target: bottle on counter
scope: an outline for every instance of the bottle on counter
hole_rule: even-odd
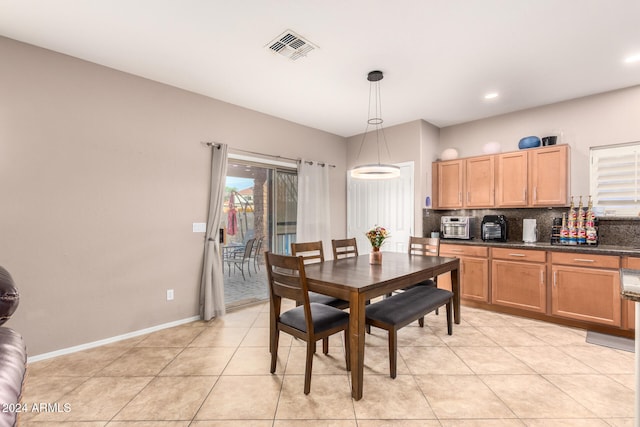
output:
[[[596,223],[596,219],[595,215],[593,211],[592,202],[591,196],[589,196],[588,205],[585,222],[586,232],[586,243],[589,245],[598,245],[598,236]]]
[[[569,229],[567,226],[567,213],[563,213],[562,220],[562,225],[561,223],[559,242],[561,244],[569,244]]]

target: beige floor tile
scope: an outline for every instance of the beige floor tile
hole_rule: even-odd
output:
[[[254,420],[233,420],[211,421],[212,420],[204,421],[193,421],[188,427],[245,427],[249,426],[254,427],[271,427],[274,425],[272,420],[258,420],[252,419]]]
[[[58,400],[61,405],[68,404],[70,409],[68,412],[48,413],[41,413],[33,419],[37,421],[87,421],[96,420],[107,421],[111,419],[153,379],[150,377],[96,377],[88,380]]]
[[[581,419],[528,419],[522,420],[527,427],[606,427],[610,425],[601,419],[593,418],[592,419],[586,418]]]
[[[273,421],[282,385],[282,376],[268,374],[259,376],[221,376],[211,392],[196,415],[195,420],[260,420],[269,419]]]
[[[172,361],[182,349],[177,347],[162,348],[134,347],[130,349],[124,354],[101,370],[97,375],[102,376],[155,376],[168,364]]]
[[[516,418],[515,414],[475,375],[445,375],[435,374],[416,376],[416,381],[426,397],[434,412],[439,419],[453,419]]]
[[[387,347],[365,347],[364,370],[364,375],[383,375],[390,376],[390,370],[389,351]],[[398,354],[396,370],[397,368],[397,375],[409,375],[410,372],[403,358]]]
[[[633,427],[635,422],[634,418],[607,418],[603,420],[610,426],[615,427]]]
[[[532,368],[536,373],[543,374],[581,374],[596,373],[596,371],[583,363],[554,347],[550,346],[544,346],[540,347],[504,347],[504,349]]]
[[[269,328],[267,324],[267,327],[252,327],[245,336],[241,342],[240,346],[245,347],[268,347],[270,338]],[[286,339],[290,340],[291,336],[287,334],[282,333],[280,336],[281,345],[286,345]]]
[[[18,426],[23,427],[84,427],[103,427],[109,424],[107,421],[76,421],[78,422],[70,421],[65,422],[43,421],[45,422],[30,421],[24,422],[20,420],[18,423]]]
[[[139,347],[184,347],[188,345],[201,333],[208,328],[202,327],[197,327],[180,325],[176,327],[164,329],[150,334],[136,345]]]
[[[361,423],[354,420],[275,420],[272,427],[360,427],[365,425]]]
[[[56,402],[63,396],[78,387],[91,377],[58,377],[40,376],[32,375],[28,372],[22,391],[22,403],[45,402]]]
[[[62,356],[52,359],[50,363],[46,364],[43,368],[35,370],[34,374],[44,376],[90,376],[95,374],[129,350],[125,347],[115,347],[103,348],[99,347]]]
[[[431,420],[427,419],[419,420],[405,420],[393,419],[389,420],[385,419],[386,420],[358,420],[357,425],[360,427],[440,427],[442,424],[437,420]]]
[[[586,335],[585,331],[556,325],[547,324],[543,324],[538,326],[529,327],[525,328],[527,332],[549,345],[555,346],[578,345],[586,345]]]
[[[112,421],[107,424],[107,427],[186,427],[190,426],[190,421]]]
[[[635,389],[635,374],[610,374],[609,377],[615,381],[616,381],[621,384],[630,389]]]
[[[256,319],[253,324],[252,327],[257,328],[269,328],[270,324],[270,314],[268,310],[268,308],[266,312],[261,312],[257,315]]]
[[[392,420],[405,419],[436,419],[435,415],[417,384],[413,376],[409,375],[399,375],[393,380],[389,376],[375,375],[364,376],[363,391],[363,399],[354,402],[356,416],[357,420],[372,419],[388,419]]]
[[[529,374],[534,372],[531,368],[508,352],[502,348],[496,347],[455,347],[453,350],[475,374]]]
[[[218,377],[212,376],[195,376],[193,377],[157,377],[152,381],[128,404],[117,415],[114,420],[126,420],[130,421],[143,420],[191,420],[210,391]]]
[[[189,345],[191,347],[238,347],[246,335],[250,328],[230,327],[211,327],[206,329],[193,340]]]
[[[329,354],[324,355],[321,345],[319,344],[314,355],[312,365],[312,375],[327,374],[334,374],[338,375],[347,373],[346,358],[342,348],[330,347]],[[291,347],[287,362],[285,375],[302,375],[305,373],[306,361],[306,347]]]
[[[634,359],[633,354],[625,354],[625,352],[593,344],[587,345],[576,345],[559,347],[560,350],[596,370],[601,373],[608,374],[634,374]]]
[[[227,347],[215,347],[209,348],[189,347],[184,350],[159,373],[160,376],[216,376],[221,374],[233,356],[235,349]]]
[[[224,370],[223,375],[265,375],[270,373],[271,354],[268,347],[238,347],[235,351]],[[288,348],[279,349],[278,356],[278,364],[275,371],[279,373],[284,373],[284,363],[287,359]]]
[[[445,345],[451,347],[466,346],[464,347],[476,346],[485,347],[494,346],[498,347],[498,344],[478,330],[476,327],[470,326],[464,326],[454,325],[453,333],[451,336],[444,334],[439,336]]]
[[[593,413],[544,378],[538,375],[482,375],[478,377],[520,418],[585,418],[596,417]]]
[[[468,324],[478,327],[482,326],[487,327],[491,326],[498,327],[514,326],[513,321],[511,317],[492,312],[479,310],[470,312],[466,307],[461,307],[461,315]]]
[[[404,360],[411,373],[415,375],[440,374],[462,375],[473,373],[462,360],[450,349],[446,347],[408,347],[404,348],[400,347],[398,352]]]
[[[518,419],[490,419],[474,419],[470,420],[458,419],[441,419],[440,422],[442,427],[523,427],[524,423]]]
[[[509,327],[487,326],[479,326],[478,330],[501,346],[544,346],[546,343],[535,337],[519,327]]]
[[[400,329],[397,334],[398,346],[402,346],[406,347],[413,346],[443,346],[446,344],[442,341],[441,337],[430,328],[425,325],[425,328],[421,328],[416,324],[415,326],[411,325]],[[442,335],[446,335],[446,325],[444,330]]]
[[[218,326],[236,328],[249,328],[253,326],[257,318],[260,314],[259,308],[255,307],[249,307],[247,308],[227,313],[223,316],[212,320],[209,326]]]
[[[348,376],[346,373],[342,375],[311,375],[311,389],[308,395],[304,395],[304,375],[285,375],[283,383],[282,392],[279,400],[275,420],[297,420],[301,419],[320,420],[330,419],[339,420],[354,420],[355,418]]]
[[[630,417],[634,416],[634,394],[633,390],[626,387],[604,375],[547,375],[543,376],[578,402],[600,417]]]

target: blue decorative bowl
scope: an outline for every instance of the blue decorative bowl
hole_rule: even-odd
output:
[[[518,148],[521,149],[526,149],[531,148],[538,147],[541,145],[541,141],[539,137],[535,136],[530,136],[523,138],[519,141]]]

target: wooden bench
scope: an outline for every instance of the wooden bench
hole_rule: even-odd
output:
[[[396,378],[397,362],[397,330],[417,320],[422,320],[425,315],[446,304],[447,329],[448,335],[452,335],[452,311],[453,293],[447,290],[428,286],[416,286],[401,293],[397,293],[378,302],[366,306],[366,324],[388,330],[390,369],[390,378]],[[419,324],[423,328],[423,320]]]

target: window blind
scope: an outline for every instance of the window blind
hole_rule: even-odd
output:
[[[601,208],[605,216],[637,216],[640,212],[640,141],[628,144],[600,147],[591,147],[590,152],[590,193],[593,197],[594,206]]]

